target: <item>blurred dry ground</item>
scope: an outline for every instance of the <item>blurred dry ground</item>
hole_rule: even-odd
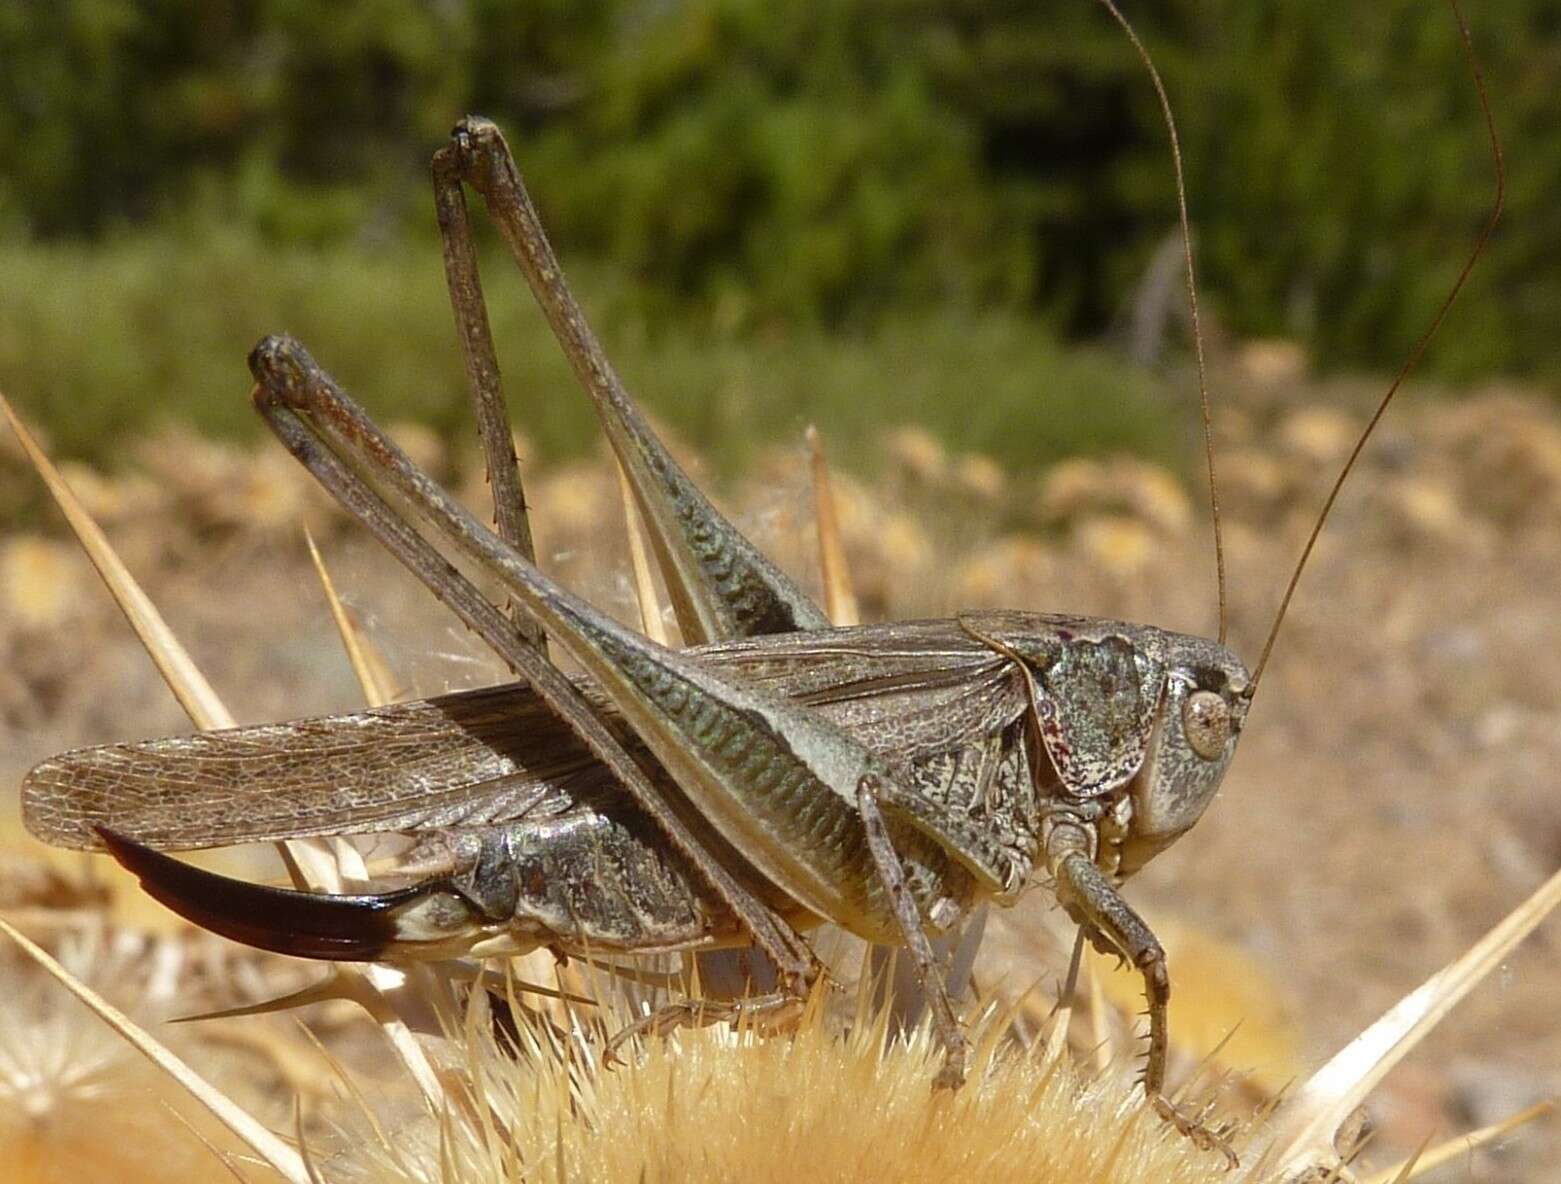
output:
[[[1396,999],[1469,945],[1561,862],[1561,672],[1561,413],[1535,394],[1491,388],[1452,402],[1413,390],[1386,420],[1319,547],[1254,708],[1234,769],[1204,822],[1130,884],[1129,896],[1159,927],[1203,935],[1241,951],[1275,1012],[1261,1021],[1296,1034],[1253,1069],[1281,1080],[1309,1071]],[[414,583],[332,511],[275,445],[248,453],[176,433],[127,444],[127,466],[113,477],[78,468],[67,474],[241,722],[351,709],[361,701],[303,549],[301,523],[309,523],[341,588],[410,696],[498,680],[497,666]],[[934,616],[985,606],[1074,611],[1210,634],[1215,620],[1207,513],[1197,492],[1170,472],[1127,458],[1069,461],[1041,472],[1007,472],[986,457],[949,455],[931,435],[910,426],[884,430],[881,471],[869,479],[836,473],[841,520],[859,597],[868,619]],[[55,516],[33,499],[30,476],[8,437],[0,445],[0,665],[0,786],[8,796],[32,762],[62,748],[188,730],[185,722]],[[1250,348],[1220,376],[1219,463],[1231,573],[1231,638],[1254,661],[1288,570],[1375,387],[1308,381],[1283,352]],[[1559,932],[1552,921],[1391,1077],[1373,1103],[1383,1153],[1500,1118],[1561,1088]],[[604,456],[525,470],[544,566],[626,620],[636,619],[617,486]],[[816,545],[802,442],[776,441],[759,466],[723,495],[724,504],[787,569],[816,584]],[[993,975],[1042,978],[1050,964],[1022,965],[1022,936],[1044,929],[1055,915],[1039,891],[1018,907]],[[453,455],[425,432],[401,426],[402,441],[476,502],[483,497],[476,450]],[[1479,1179],[1540,1179],[1561,1150],[1553,1132],[1528,1132]],[[1181,995],[1209,995],[1225,971],[1172,945],[1172,980]],[[0,888],[12,908],[27,881],[11,875]],[[1432,1178],[1469,1179],[1467,1164]]]

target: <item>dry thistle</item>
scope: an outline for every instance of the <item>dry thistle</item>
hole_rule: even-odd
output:
[[[1140,1103],[1129,1062],[1091,1078],[1069,1058],[1014,1050],[1005,1039],[1006,1018],[990,1008],[971,1034],[982,1053],[967,1087],[953,1096],[931,1091],[939,1052],[925,1024],[883,1051],[890,1020],[887,1007],[867,1013],[844,1034],[814,1005],[795,1036],[768,1040],[720,1026],[647,1043],[623,1066],[603,1073],[581,1027],[562,1045],[530,1033],[518,1058],[497,1047],[485,1022],[469,1023],[460,1045],[466,1094],[444,1112],[398,1132],[393,1144],[368,1139],[333,1165],[344,1179],[384,1184],[486,1184],[524,1181],[676,1182],[893,1181],[921,1184],[966,1180],[1030,1181],[1036,1184],[1190,1184],[1231,1180],[1211,1158],[1163,1127]]]

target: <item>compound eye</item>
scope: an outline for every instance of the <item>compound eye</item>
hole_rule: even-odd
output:
[[[1231,734],[1231,719],[1229,707],[1222,696],[1215,692],[1203,690],[1195,692],[1185,700],[1182,710],[1182,721],[1185,734],[1191,747],[1204,760],[1213,761],[1222,758]]]

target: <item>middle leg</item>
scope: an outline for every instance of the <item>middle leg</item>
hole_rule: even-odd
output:
[[[946,1054],[933,1086],[939,1089],[956,1089],[964,1083],[968,1044],[956,1015],[946,978],[924,929],[920,913],[906,879],[904,867],[894,847],[878,801],[884,786],[877,777],[869,775],[859,781],[856,801],[874,863],[887,893],[907,951],[915,964],[918,981],[928,1001],[933,1026]]]

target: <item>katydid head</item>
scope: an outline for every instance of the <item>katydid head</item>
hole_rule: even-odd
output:
[[[1251,678],[1244,663],[1230,648],[1216,641],[1123,622],[1045,614],[986,612],[961,616],[964,629],[1019,665],[1028,681],[1037,739],[1057,780],[1060,800],[1080,804],[1125,796],[1132,806],[1127,831],[1121,838],[1121,871],[1130,873],[1193,826],[1210,803],[1233,756],[1250,697]]]

